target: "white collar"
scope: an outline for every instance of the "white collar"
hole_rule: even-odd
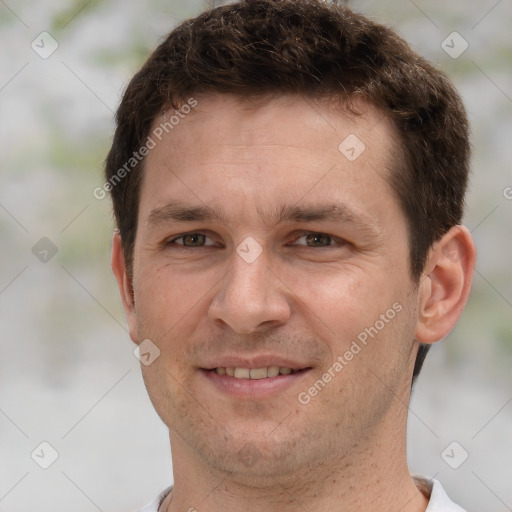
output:
[[[425,512],[466,512],[461,507],[452,502],[444,490],[440,482],[434,479],[418,476],[413,476],[416,486],[429,498],[429,502]]]

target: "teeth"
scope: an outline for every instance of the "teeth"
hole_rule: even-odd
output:
[[[288,375],[292,373],[292,368],[284,367],[270,366],[272,367],[255,368],[251,369],[238,367],[230,368],[219,367],[215,369],[216,373],[220,375],[228,375],[228,376],[240,379],[251,379],[255,380],[278,376],[279,374],[284,375]]]
[[[250,370],[247,368],[240,368],[236,367],[234,371],[234,377],[241,379],[239,378],[249,379],[250,377]]]
[[[262,379],[267,378],[268,374],[267,368],[260,368],[258,369],[251,369],[250,372],[250,378],[253,379]],[[235,371],[235,375],[236,377],[236,373]]]
[[[267,368],[267,376],[270,377],[274,377],[278,375],[279,373],[279,367],[275,366],[274,366]]]

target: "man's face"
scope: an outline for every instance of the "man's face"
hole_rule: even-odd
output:
[[[198,106],[151,150],[146,160],[141,193],[133,272],[134,308],[128,314],[132,338],[138,342],[148,339],[160,349],[160,356],[142,370],[147,388],[157,412],[169,428],[177,446],[216,469],[241,475],[282,475],[337,461],[370,439],[375,440],[404,417],[414,359],[417,291],[409,276],[409,257],[406,221],[388,183],[394,132],[388,120],[369,108],[358,118],[295,96],[283,96],[251,109],[234,96],[212,95],[198,98]],[[153,129],[167,119],[155,119]]]

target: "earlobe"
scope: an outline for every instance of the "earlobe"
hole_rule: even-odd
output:
[[[460,316],[466,304],[470,292],[476,259],[476,249],[469,230],[464,226],[458,225],[451,228],[432,248],[425,265],[425,272],[421,279],[420,284],[418,320],[415,334],[417,340],[423,343],[433,343],[445,337],[451,330]]]
[[[138,329],[133,289],[132,280],[127,271],[125,257],[121,237],[119,231],[115,230],[113,235],[112,246],[111,267],[117,282],[129,328],[130,338],[136,343],[138,343]]]

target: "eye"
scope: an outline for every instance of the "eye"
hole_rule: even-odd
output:
[[[313,232],[309,232],[301,235],[295,242],[298,245],[304,245],[308,247],[326,247],[336,245],[335,239],[330,235],[323,233]],[[339,244],[343,245],[344,242],[340,239],[337,239]],[[304,240],[304,242],[299,242],[300,240]]]
[[[188,248],[200,247],[216,245],[215,244],[212,239],[206,235],[202,233],[187,233],[171,239],[166,242],[166,246],[170,246],[174,245],[181,246]]]

